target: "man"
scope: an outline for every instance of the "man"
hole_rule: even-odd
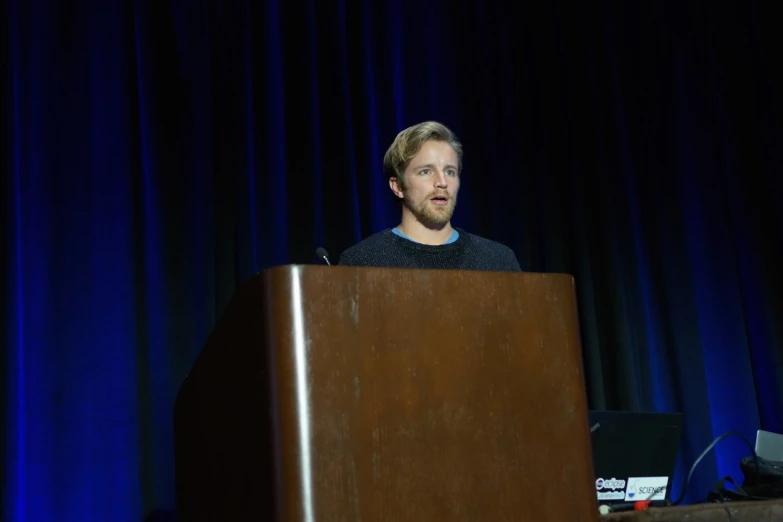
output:
[[[505,271],[522,271],[512,250],[501,244],[466,232],[462,229],[452,227],[451,220],[457,202],[462,164],[462,146],[453,132],[441,123],[429,121],[415,125],[399,133],[384,156],[384,170],[388,173],[390,189],[402,205],[401,223],[393,229],[387,229],[371,236],[343,252],[338,263],[343,265],[389,267]]]

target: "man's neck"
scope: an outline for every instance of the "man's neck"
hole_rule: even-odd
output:
[[[453,231],[450,222],[440,229],[431,229],[426,227],[411,216],[404,215],[401,224],[397,227],[400,232],[415,242],[427,245],[443,245],[451,238]]]

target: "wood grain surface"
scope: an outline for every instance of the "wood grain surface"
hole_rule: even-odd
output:
[[[597,521],[598,515],[594,486],[573,279],[568,275],[331,267],[288,266],[270,270],[263,275],[272,384],[277,520],[382,521],[434,520],[473,521]]]

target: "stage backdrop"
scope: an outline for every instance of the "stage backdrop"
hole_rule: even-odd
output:
[[[399,129],[432,118],[452,126],[465,143],[465,169],[455,224],[513,247],[525,271],[570,272],[577,281],[590,407],[685,413],[685,428],[674,488],[678,495],[688,466],[718,434],[737,429],[752,441],[758,428],[783,432],[781,232],[783,126],[780,9],[766,2],[602,2],[576,7],[547,2],[319,0],[233,1],[9,0],[0,14],[3,197],[2,516],[7,521],[142,521],[152,510],[173,508],[172,408],[179,385],[239,282],[272,265],[316,262],[314,248],[324,245],[333,257],[366,235],[397,224],[398,215],[381,171],[382,154]],[[725,474],[742,480],[737,461],[750,450],[737,438],[725,440],[699,465],[687,501],[700,501]]]

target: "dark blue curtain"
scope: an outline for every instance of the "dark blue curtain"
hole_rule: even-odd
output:
[[[5,0],[0,13],[2,216],[2,500],[4,521],[140,521],[155,510],[173,508],[172,407],[178,387],[239,281],[275,264],[315,262],[314,247],[325,246],[333,256],[366,235],[397,223],[398,216],[380,169],[383,152],[400,129],[426,119],[439,119],[460,134],[467,153],[456,225],[512,246],[525,270],[572,273],[577,283],[590,407],[621,410],[684,412],[685,427],[674,487],[676,497],[690,463],[718,434],[737,429],[752,441],[758,428],[783,432],[783,287],[780,273],[783,127],[781,6],[773,2],[608,2],[604,3],[428,2],[353,0],[317,1]],[[737,461],[749,451],[740,439],[726,439],[702,462],[689,489],[688,502],[700,501],[722,475],[742,478]]]

